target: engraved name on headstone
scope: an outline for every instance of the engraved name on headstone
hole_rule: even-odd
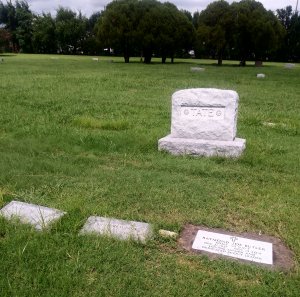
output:
[[[273,248],[272,243],[254,240],[240,237],[205,231],[199,230],[193,243],[192,248],[196,250],[200,250],[212,253],[219,254],[249,261],[266,264],[273,265]]]
[[[225,108],[211,107],[200,107],[194,106],[196,107],[188,106],[181,106],[181,117],[187,119],[197,119],[201,121],[210,120],[224,120],[225,112]]]

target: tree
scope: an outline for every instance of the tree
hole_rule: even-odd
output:
[[[284,35],[284,29],[278,20],[272,12],[265,9],[262,4],[253,0],[243,0],[239,2],[235,2],[231,5],[232,7],[233,18],[235,23],[235,28],[233,34],[235,41],[235,47],[238,50],[242,67],[246,64],[247,58],[252,57],[257,61],[261,61],[279,46]]]
[[[210,27],[203,24],[199,26],[197,25],[196,35],[194,44],[195,52],[195,56],[198,58],[209,57],[211,53],[210,36],[211,29]]]
[[[66,8],[60,7],[57,10],[55,21],[56,29],[56,33],[58,44],[60,51],[66,54],[70,53],[74,54],[79,51],[86,34],[87,18],[83,17],[81,13],[77,16],[76,12]]]
[[[299,61],[300,59],[300,15],[297,13],[295,13],[292,17],[291,22],[291,26],[289,32],[288,32],[291,50],[290,55],[290,59],[294,61]]]
[[[216,1],[208,5],[206,9],[199,14],[198,18],[197,31],[198,47],[198,51],[204,48],[201,45],[207,45],[211,50],[214,57],[216,54],[218,61],[218,65],[222,65],[223,56],[226,48],[229,44],[231,39],[231,35],[233,23],[230,6],[226,1],[220,0],[221,1]],[[196,17],[195,13],[193,17]]]
[[[11,40],[11,34],[6,29],[0,28],[0,52],[4,52],[10,49]]]
[[[5,6],[1,1],[0,4],[0,24],[3,24],[5,29],[11,34],[12,50],[16,52],[20,50],[24,52],[32,52],[32,25],[34,16],[29,7],[28,3],[25,1],[16,1],[14,6],[10,0]]]
[[[146,3],[152,5],[147,8],[149,9],[144,9],[145,12],[139,26],[139,31],[145,63],[150,63],[152,56],[154,53],[162,58],[162,63],[165,63],[167,57],[171,57],[171,62],[173,63],[176,52],[184,51],[188,51],[191,47],[193,43],[194,33],[194,29],[192,23],[184,11],[179,11],[175,5],[168,2],[164,3],[155,1]]]
[[[44,12],[41,16],[37,16],[34,20],[33,29],[33,47],[35,52],[42,53],[56,53],[57,51],[57,45],[56,30],[55,21],[52,17],[50,13],[46,14]]]
[[[197,30],[199,22],[200,13],[201,12],[197,11],[195,12],[194,13],[192,18],[192,22],[195,29]]]
[[[32,52],[32,44],[33,24],[33,18],[34,18],[33,14],[29,8],[28,2],[24,1],[16,1],[15,15],[17,20],[16,37],[17,40],[21,51],[29,53],[30,52]]]
[[[130,56],[140,53],[143,55],[145,63],[150,63],[153,53],[161,56],[163,64],[166,60],[167,56],[170,56],[173,62],[176,51],[184,49],[192,45],[192,39],[194,31],[192,24],[184,12],[179,11],[176,6],[170,3],[161,3],[155,0],[121,0],[111,2],[103,13],[98,23],[98,36],[103,46],[118,49],[123,53],[125,62],[129,62]]]
[[[10,2],[8,2],[5,6],[1,1],[0,3],[0,24],[5,26],[4,27],[11,35],[12,47],[13,51],[18,51],[18,43],[16,37],[16,33],[17,23],[15,9],[14,5]]]
[[[21,50],[25,52],[32,52],[32,43],[31,45],[32,37],[32,27],[33,15],[29,8],[28,2],[24,1],[16,1],[14,6],[10,0],[5,6],[1,1],[0,4],[0,24],[3,24],[5,29],[11,34],[11,39],[12,43],[13,51],[17,51]]]
[[[284,26],[286,30],[289,30],[291,26],[291,20],[293,15],[292,6],[287,6],[286,8],[278,9],[276,11],[277,18],[279,19],[280,23]]]
[[[281,24],[285,27],[286,31],[286,35],[284,41],[281,45],[278,51],[278,59],[287,61],[289,60],[294,61],[298,61],[300,58],[300,17],[297,12],[293,13],[291,5],[285,8],[281,9],[277,9],[276,14]]]
[[[184,11],[179,11],[175,5],[167,2],[163,4],[167,9],[168,20],[164,18],[160,20],[165,24],[167,23],[166,34],[171,42],[165,44],[165,50],[161,53],[162,59],[163,64],[166,58],[166,54],[171,57],[171,62],[174,63],[174,57],[176,53],[182,54],[182,51],[187,52],[190,50],[194,42],[195,36],[195,30],[192,24],[192,17]],[[162,53],[165,52],[165,55]],[[162,44],[162,42],[159,43]]]
[[[122,52],[124,57],[125,63],[129,63],[130,56],[134,54],[136,48],[138,48],[138,30],[137,30],[142,15],[141,10],[140,12],[141,7],[138,0],[115,0],[107,5],[106,10],[102,13],[97,25],[97,35],[103,47],[118,49]]]
[[[90,54],[95,55],[101,51],[101,47],[100,43],[97,38],[96,33],[97,33],[96,29],[96,25],[99,20],[101,16],[101,15],[100,11],[96,13],[92,14],[88,20],[87,21],[86,35],[82,43],[82,49],[85,54]]]

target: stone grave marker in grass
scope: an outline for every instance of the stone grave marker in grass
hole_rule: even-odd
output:
[[[202,226],[186,225],[181,234],[179,241],[180,245],[186,250],[194,254],[204,254],[213,259],[221,257],[225,257],[247,263],[254,263],[268,268],[288,271],[294,267],[294,254],[283,243],[280,239],[267,235],[248,233],[242,233],[240,234],[220,229],[209,228]]]
[[[16,218],[22,223],[33,225],[37,230],[42,230],[49,227],[51,224],[61,218],[65,213],[65,212],[55,209],[37,205],[16,201],[12,201],[0,210],[0,215],[9,220]]]
[[[199,67],[192,67],[190,68],[191,72],[201,72],[205,71],[205,68]]]
[[[159,150],[163,150],[175,155],[213,156],[232,157],[236,157],[240,156],[245,148],[246,143],[245,139],[236,138],[236,133],[238,101],[239,97],[235,91],[203,88],[196,89],[188,89],[175,92],[172,97],[172,107],[171,134],[159,140],[158,144]]]
[[[232,257],[245,260],[266,264],[273,265],[273,247],[272,243],[250,239],[245,238],[236,236],[232,236],[220,233],[211,232],[202,230],[199,230],[193,243],[192,248],[196,250],[200,250]]]
[[[295,68],[296,64],[292,63],[287,63],[283,66],[288,69],[292,69]]]
[[[266,76],[266,75],[262,73],[258,73],[260,74],[257,74],[257,78],[265,78]]]
[[[144,243],[149,239],[150,239],[153,233],[151,224],[141,222],[120,220],[112,218],[99,217],[95,216],[90,216],[87,221],[81,230],[79,234],[97,234],[102,235],[111,236],[118,239],[124,240],[128,240],[132,239]]]

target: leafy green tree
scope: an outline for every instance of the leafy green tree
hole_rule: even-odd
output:
[[[197,12],[194,12],[192,19],[192,22],[195,29],[197,30],[199,23],[200,12],[199,11],[195,11]]]
[[[172,61],[177,50],[182,50],[192,45],[192,41],[194,30],[192,25],[185,13],[178,10],[176,6],[170,3],[161,3],[155,0],[121,0],[111,2],[103,13],[98,23],[98,36],[103,46],[118,49],[123,53],[125,62],[129,62],[129,57],[140,52],[143,55],[145,63],[151,63],[152,54],[161,55],[163,64],[166,60],[166,56],[170,56]]]
[[[6,29],[0,28],[0,52],[4,52],[9,50],[10,48],[10,44],[12,39],[11,38],[11,34]]]
[[[284,41],[281,45],[278,51],[278,59],[287,61],[289,60],[294,61],[298,61],[300,58],[300,17],[297,12],[293,13],[292,6],[288,6],[282,9],[277,9],[276,14],[281,24],[285,27],[286,31],[286,35]]]
[[[266,56],[270,55],[271,51],[275,51],[279,46],[284,36],[284,29],[276,17],[271,11],[267,11],[261,3],[253,0],[243,0],[239,2],[235,2],[231,5],[235,27],[233,34],[235,41],[235,48],[238,50],[242,66],[245,66],[247,58],[253,58],[257,61],[262,61]]]
[[[97,25],[97,35],[103,47],[113,48],[122,52],[124,57],[125,63],[129,63],[129,59],[135,52],[138,47],[138,27],[142,16],[141,7],[138,0],[114,0],[106,6],[106,10],[102,13]]]
[[[173,63],[176,52],[187,51],[192,47],[194,35],[194,29],[192,23],[188,18],[185,12],[179,11],[175,5],[167,2],[165,3],[161,3],[156,1],[151,3],[152,5],[149,9],[145,9],[145,13],[140,23],[139,29],[139,33],[141,37],[142,50],[144,57],[144,63],[151,63],[151,58],[154,53],[162,57],[162,63],[165,63],[167,57],[171,57],[171,62]]]
[[[11,1],[7,2],[6,5],[2,3],[2,0],[0,3],[0,24],[11,34],[12,44],[13,51],[18,51],[18,43],[16,38],[16,34],[17,22],[15,8]]]
[[[81,13],[77,16],[76,12],[66,8],[60,7],[57,10],[55,21],[56,29],[56,33],[58,44],[60,51],[66,54],[70,53],[74,54],[79,51],[81,47],[86,35],[87,19],[83,17]]]
[[[32,49],[31,38],[32,40],[32,31],[33,15],[29,8],[28,2],[24,1],[16,1],[14,5],[10,0],[6,4],[0,3],[0,24],[4,25],[5,29],[6,29],[10,32],[12,40],[13,51],[17,51],[21,50],[25,52],[30,52]]]
[[[101,16],[101,15],[100,11],[96,13],[92,14],[87,21],[86,35],[82,43],[82,49],[85,54],[88,54],[95,55],[101,52],[101,45],[97,37],[96,32],[97,34],[96,25],[99,20]]]
[[[188,19],[192,24],[193,22],[193,17],[190,11],[184,10],[180,10]]]
[[[300,15],[297,13],[295,13],[292,17],[291,22],[291,26],[289,31],[288,32],[290,44],[291,51],[290,55],[290,59],[294,61],[299,61],[300,59]]]
[[[56,53],[57,51],[57,45],[56,30],[55,21],[52,17],[50,13],[46,14],[44,12],[41,16],[37,16],[34,20],[33,29],[33,47],[35,52],[42,53]]]
[[[166,27],[165,34],[166,40],[170,41],[163,46],[165,47],[161,49],[162,62],[164,63],[167,55],[171,56],[171,61],[173,64],[175,54],[177,53],[181,54],[182,51],[187,52],[192,48],[194,42],[195,34],[195,30],[192,24],[192,18],[184,11],[179,11],[175,5],[167,2],[161,5],[166,7],[166,17],[160,19],[162,26]],[[161,40],[158,40],[158,44],[162,45],[164,42],[164,37],[161,37]]]
[[[33,23],[33,18],[34,18],[33,14],[29,8],[28,2],[24,1],[16,1],[16,6],[15,13],[17,21],[16,35],[17,41],[18,39],[19,46],[22,51],[27,53],[32,52],[32,45]]]
[[[223,57],[226,48],[229,44],[231,40],[231,36],[233,25],[233,23],[230,5],[226,1],[220,0],[209,4],[205,10],[201,12],[198,18],[197,33],[197,50],[199,51],[204,50],[204,46],[209,47],[213,56],[217,56],[218,61],[218,65],[222,65]]]
[[[199,25],[201,26],[197,25],[196,35],[194,45],[195,51],[195,55],[197,58],[210,57],[211,52],[210,39],[210,35],[211,29],[210,27],[203,24]]]
[[[286,8],[278,9],[276,11],[277,18],[279,19],[280,23],[284,26],[286,30],[289,30],[291,26],[293,13],[292,6],[287,6]]]

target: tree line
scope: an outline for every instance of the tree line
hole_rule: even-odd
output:
[[[231,59],[240,60],[241,65],[245,65],[246,60],[261,61],[265,60],[300,61],[300,15],[292,10],[291,6],[276,10],[275,14],[271,11],[266,10],[262,4],[254,0],[244,0],[230,4],[223,0],[216,1],[208,5],[205,10],[192,14],[188,11],[178,9],[175,5],[168,2],[161,3],[155,0],[115,0],[109,3],[103,11],[92,14],[89,18],[68,8],[58,7],[54,17],[49,13],[36,14],[32,12],[27,2],[22,0],[18,0],[13,3],[9,1],[4,3],[0,0],[0,50],[5,51],[33,53],[51,53],[96,55],[109,53],[113,50],[115,55],[123,55],[125,62],[129,62],[131,56],[140,56],[145,63],[150,63],[153,56],[160,57],[163,64],[169,57],[173,63],[175,57],[185,57],[194,56],[198,58],[210,58],[217,59],[219,66],[224,59]]]

